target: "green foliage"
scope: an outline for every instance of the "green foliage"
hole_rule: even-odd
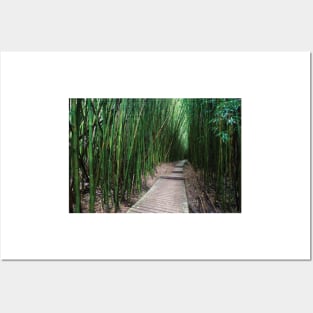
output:
[[[240,114],[238,114],[240,109],[241,99],[218,99],[216,102],[216,106],[214,111],[213,118],[209,122],[210,125],[215,134],[222,139],[223,142],[225,143],[230,140],[229,127],[227,126],[233,126],[232,130],[239,131],[240,133]],[[222,127],[219,125],[222,124]]]
[[[121,201],[129,199],[133,193],[141,191],[143,178],[154,171],[156,165],[160,163],[182,159],[185,153],[186,145],[182,143],[182,137],[187,135],[182,131],[185,117],[181,103],[175,99],[71,99],[70,104],[70,138],[73,138],[73,126],[72,111],[77,108],[76,116],[78,116],[77,129],[79,129],[78,140],[79,178],[81,187],[78,193],[77,189],[70,191],[76,195],[86,190],[90,193],[89,211],[94,213],[95,192],[101,192],[103,199],[102,203],[113,212],[119,211]],[[75,156],[72,148],[70,152],[71,162],[74,162]],[[73,171],[70,171],[70,181],[74,181]]]
[[[88,192],[90,196],[89,201],[89,212],[94,212],[95,194],[101,194],[103,207],[112,212],[118,212],[122,201],[129,200],[132,194],[140,192],[143,184],[143,178],[148,174],[153,174],[155,168],[159,163],[179,160],[188,158],[192,165],[201,172],[201,178],[207,189],[214,188],[216,192],[216,201],[222,206],[225,211],[240,211],[241,161],[241,99],[70,99],[70,134],[70,187],[71,211],[81,212],[80,194]]]
[[[188,119],[188,127],[189,141],[188,158],[193,165],[200,171],[203,182],[207,187],[208,192],[210,188],[215,190],[215,201],[220,204],[223,210],[231,212],[241,212],[241,141],[240,137],[241,131],[241,99],[184,99],[183,102],[186,108]]]

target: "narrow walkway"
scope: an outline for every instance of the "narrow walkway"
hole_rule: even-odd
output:
[[[189,213],[187,199],[184,180],[183,173],[183,168],[187,160],[183,160],[176,163],[175,167],[172,172],[172,173],[166,176],[161,176],[147,193],[135,204],[128,210],[128,213]]]

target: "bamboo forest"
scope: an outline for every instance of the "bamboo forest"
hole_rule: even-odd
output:
[[[208,98],[182,99],[130,98],[111,99],[90,98],[86,99],[69,99],[69,213],[241,213],[241,98]]]

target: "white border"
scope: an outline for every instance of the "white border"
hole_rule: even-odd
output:
[[[192,52],[166,53],[139,52],[125,53],[43,53],[39,52],[15,53],[1,53],[1,258],[6,259],[310,259],[310,247],[310,55],[306,52],[280,53],[196,53]],[[88,214],[68,215],[68,101],[69,97],[231,97],[242,98],[242,214],[178,214],[168,215]]]

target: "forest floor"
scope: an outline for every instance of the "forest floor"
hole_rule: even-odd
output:
[[[205,188],[201,183],[200,174],[196,172],[189,162],[187,162],[184,168],[184,172],[186,192],[188,203],[190,213],[206,213],[221,212],[217,207],[213,205],[214,201],[215,191],[211,189],[209,192],[204,192]],[[130,207],[132,207],[140,198],[144,196],[160,176],[165,176],[171,174],[174,168],[175,162],[163,163],[157,166],[153,176],[150,175],[142,179],[142,191],[139,193],[135,193],[131,198],[129,202],[125,201],[120,204],[120,213],[126,213]],[[101,190],[96,190],[95,207],[95,213],[108,213],[112,211],[101,201],[102,197]],[[89,199],[89,192],[81,196],[82,213],[88,213]]]
[[[195,171],[191,164],[189,162],[185,165],[184,169],[185,185],[189,208],[190,213],[216,213],[221,212],[220,209],[214,206],[215,190],[209,188],[209,192],[206,192],[207,188],[201,182],[200,173]]]

